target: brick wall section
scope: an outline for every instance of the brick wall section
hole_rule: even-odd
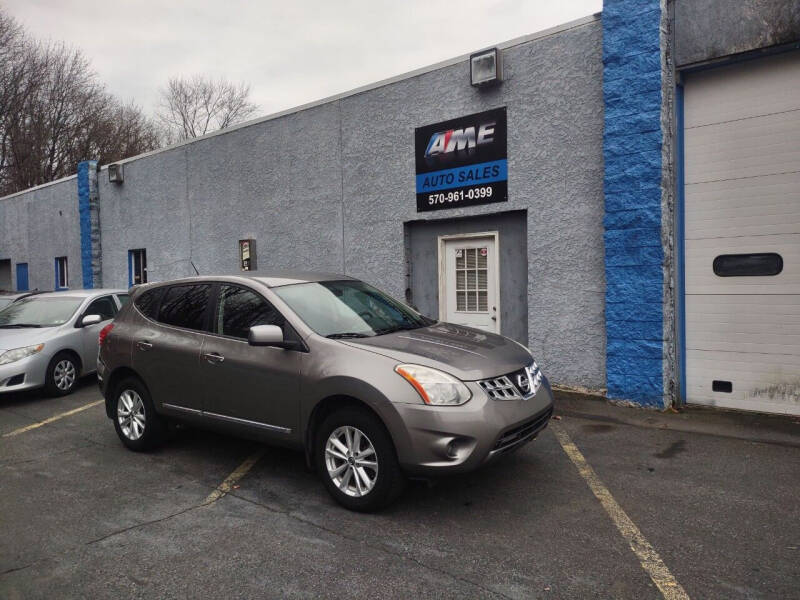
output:
[[[663,255],[661,232],[662,133],[660,115],[662,82],[659,32],[661,13],[659,0],[605,0],[602,17],[603,29],[603,85],[605,108],[604,155],[606,310],[608,396],[651,406],[664,407],[663,372]]]

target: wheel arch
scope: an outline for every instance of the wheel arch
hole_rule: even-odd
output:
[[[306,463],[310,469],[314,469],[314,443],[320,426],[328,416],[337,410],[347,407],[355,408],[366,411],[375,417],[383,426],[396,449],[397,442],[391,428],[381,414],[368,403],[352,395],[346,394],[333,394],[323,398],[315,404],[308,418],[304,434],[304,444]]]
[[[76,364],[79,376],[84,375],[83,368],[83,362],[81,358],[80,353],[67,346],[56,351],[48,363],[48,366],[59,354],[68,354],[72,358],[73,358]]]
[[[109,375],[104,394],[106,413],[109,418],[114,418],[114,410],[113,403],[115,395],[115,391],[120,381],[128,377],[134,377],[139,380],[144,387],[149,390],[146,384],[136,371],[129,367],[125,366],[121,366],[116,369]]]

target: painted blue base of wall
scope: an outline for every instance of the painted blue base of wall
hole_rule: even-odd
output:
[[[664,407],[663,370],[663,251],[661,240],[661,214],[662,136],[660,117],[661,102],[660,5],[659,0],[605,0],[603,10],[603,45],[605,121],[604,136],[604,153],[606,313],[607,352],[606,361],[608,396],[657,407]]]
[[[92,289],[94,285],[92,267],[91,216],[90,209],[90,183],[89,174],[91,169],[97,169],[97,161],[83,161],[78,164],[77,177],[80,232],[81,252],[81,262],[82,284],[84,289]]]

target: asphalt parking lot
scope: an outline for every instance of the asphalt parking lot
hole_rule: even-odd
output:
[[[104,412],[95,382],[90,378],[71,396],[55,400],[36,393],[0,398],[0,598],[218,597],[235,598],[381,597],[486,598],[800,598],[800,424],[793,420],[696,413],[668,416],[611,406],[597,400],[559,399],[556,413],[561,416],[536,441],[492,467],[430,486],[415,481],[393,507],[372,516],[347,512],[336,505],[296,453],[195,430],[182,430],[160,451],[138,455],[123,448]],[[672,578],[663,591],[650,576],[662,566]],[[582,472],[563,444],[571,444],[586,463]],[[39,425],[76,408],[81,410]]]

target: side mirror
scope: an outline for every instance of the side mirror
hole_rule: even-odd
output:
[[[96,324],[101,323],[102,319],[101,315],[95,314],[90,314],[84,316],[81,321],[81,326],[84,327]]]
[[[248,338],[248,343],[253,346],[261,346],[286,347],[284,340],[282,329],[275,325],[258,325],[250,328]]]

